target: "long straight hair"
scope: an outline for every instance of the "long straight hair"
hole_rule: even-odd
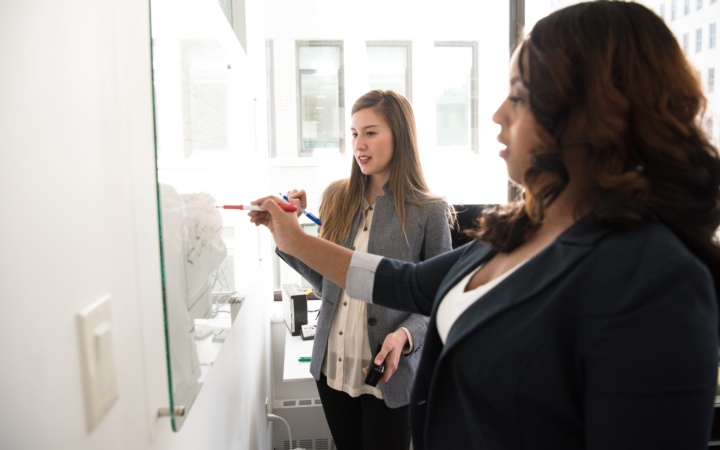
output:
[[[415,119],[411,105],[405,97],[392,90],[372,90],[360,97],[354,104],[352,108],[353,115],[359,111],[370,108],[384,119],[391,130],[393,139],[393,153],[390,163],[390,177],[388,183],[389,192],[392,197],[398,217],[402,226],[403,236],[407,239],[405,227],[406,221],[405,204],[416,205],[445,202],[443,198],[431,193],[424,177],[419,158]],[[330,184],[323,193],[320,205],[320,213],[323,220],[323,225],[320,230],[320,236],[335,243],[343,244],[349,237],[355,216],[362,206],[366,178],[353,157],[350,178],[336,181]],[[448,213],[452,215],[452,207],[448,204]]]

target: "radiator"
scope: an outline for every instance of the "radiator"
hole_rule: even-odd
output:
[[[274,400],[272,413],[285,419],[288,423],[292,433],[293,442],[290,446],[287,428],[280,420],[273,421],[273,450],[291,450],[297,448],[301,448],[305,450],[337,450],[325,418],[320,398],[311,399],[300,399]]]

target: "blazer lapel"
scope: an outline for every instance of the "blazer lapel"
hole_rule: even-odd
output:
[[[533,299],[538,292],[561,277],[589,253],[597,241],[609,231],[606,229],[588,228],[579,223],[569,229],[548,247],[534,257],[485,294],[483,298],[471,305],[457,320],[451,329],[441,355],[444,354],[471,332],[482,326],[499,314],[511,307]],[[478,263],[454,277],[452,286],[471,270],[477,267]]]
[[[495,253],[488,244],[481,242],[474,241],[464,245],[469,248],[460,258],[452,269],[447,275],[439,287],[436,296],[436,300],[430,317],[435,317],[440,301],[452,287],[462,280],[462,278],[492,257]]]

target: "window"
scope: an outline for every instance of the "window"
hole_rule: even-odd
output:
[[[684,0],[684,15],[688,15],[690,11],[690,0]]]
[[[715,92],[714,88],[715,84],[715,69],[716,68],[712,67],[708,69],[707,88],[707,93],[713,93]]]
[[[698,10],[702,9],[703,5],[703,0],[697,0],[697,8]]]
[[[714,131],[714,122],[713,117],[708,117],[705,122],[705,131],[706,135],[710,137],[712,139]]]
[[[299,155],[312,155],[323,151],[335,153],[344,153],[343,132],[344,128],[342,50],[342,44],[337,42],[324,41],[320,42],[297,42],[299,121]]]
[[[709,23],[708,34],[708,48],[713,50],[716,46],[716,23],[711,23],[710,25]]]
[[[664,21],[665,19],[665,5],[664,3],[660,5],[659,10],[659,15]]]
[[[683,33],[682,46],[684,53],[687,54],[689,50],[689,33],[685,32],[687,33]]]
[[[434,82],[436,102],[436,117],[437,147],[470,150],[477,153],[477,84],[477,46],[473,43],[436,42],[434,59],[435,63],[435,78]]]
[[[408,100],[412,101],[411,91],[410,50],[412,45],[408,42],[367,42],[368,74],[369,88],[386,90],[391,89],[405,96]]]
[[[696,28],[696,45],[695,52],[698,53],[702,51],[702,28],[698,28],[697,30]]]
[[[671,19],[673,22],[676,18],[677,12],[677,0],[671,0]]]
[[[267,109],[266,114],[267,124],[268,156],[272,158],[277,156],[276,121],[276,112],[274,107],[275,99],[274,73],[275,69],[274,64],[274,45],[272,39],[267,39],[265,47],[266,53],[266,72],[267,86],[266,90],[267,100]]]

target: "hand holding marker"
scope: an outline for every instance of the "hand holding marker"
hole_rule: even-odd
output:
[[[216,205],[216,208],[227,209],[245,210],[254,211],[263,211],[263,209],[256,205]],[[289,203],[287,204],[277,204],[281,209],[287,212],[293,212],[297,211],[297,207],[294,205]]]
[[[322,224],[320,219],[316,216],[311,213],[307,212],[304,208],[300,207],[299,206],[300,211],[313,222],[319,226],[323,225]],[[283,198],[285,201],[290,202],[289,197],[288,199],[287,195],[280,194]]]

